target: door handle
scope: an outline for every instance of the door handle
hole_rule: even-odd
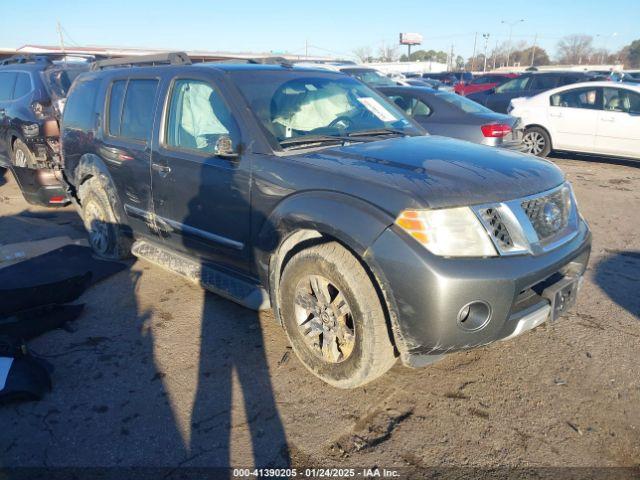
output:
[[[551,111],[550,116],[560,118],[563,116],[561,112],[552,112]]]
[[[601,117],[601,121],[606,122],[615,122],[615,118],[611,116],[609,117]]]
[[[159,176],[164,178],[165,177],[171,172],[171,168],[169,166],[155,163],[152,163],[152,169],[157,172]]]

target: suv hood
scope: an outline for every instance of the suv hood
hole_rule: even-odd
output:
[[[563,183],[564,176],[561,170],[550,162],[530,155],[437,136],[417,136],[396,138],[366,143],[355,144],[327,149],[312,155],[317,160],[330,161],[335,169],[335,163],[342,163],[341,173],[353,178],[360,195],[368,181],[410,194],[421,206],[433,208],[478,204],[516,199],[551,189]],[[373,198],[372,202],[378,204],[380,199]]]

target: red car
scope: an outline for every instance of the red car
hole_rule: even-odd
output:
[[[456,84],[454,88],[455,93],[465,96],[472,93],[488,90],[504,83],[509,80],[518,76],[518,74],[512,73],[508,73],[504,74],[486,74],[474,77],[470,82],[461,82]]]

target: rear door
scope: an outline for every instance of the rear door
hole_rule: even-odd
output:
[[[604,108],[599,114],[599,119],[597,123],[596,148],[598,153],[636,158],[640,158],[640,93],[633,90],[617,87],[604,87]]]
[[[142,77],[133,77],[129,78],[116,78],[108,85],[105,113],[104,132],[103,139],[98,152],[108,167],[121,199],[131,227],[140,233],[147,234],[154,232],[150,183],[151,140],[157,103],[158,78]]]
[[[250,210],[249,186],[250,174],[250,158],[241,152],[236,158],[223,153],[230,149],[237,152],[242,142],[238,121],[222,88],[221,82],[213,80],[209,74],[190,72],[189,76],[175,76],[168,87],[162,117],[162,127],[154,144],[152,171],[152,184],[155,213],[165,241],[172,248],[217,264],[222,264],[240,270],[247,270],[249,254]]]
[[[554,94],[550,97],[547,117],[553,148],[587,152],[593,152],[595,145],[596,131],[602,104],[602,87],[579,87]]]
[[[12,97],[17,74],[15,72],[0,72],[0,165],[10,165],[10,152],[8,135],[10,119],[8,110]]]

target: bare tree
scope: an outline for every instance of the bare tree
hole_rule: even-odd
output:
[[[365,63],[371,61],[372,57],[372,51],[370,47],[368,46],[362,46],[364,47],[359,47],[353,50],[353,52],[352,52],[361,63]]]
[[[379,61],[384,62],[392,62],[398,59],[398,46],[389,46],[383,43],[378,50]]]
[[[573,34],[575,35],[564,36],[558,43],[557,48],[557,55],[560,63],[569,64],[580,64],[584,62],[588,62],[593,52],[593,37],[588,35]]]

